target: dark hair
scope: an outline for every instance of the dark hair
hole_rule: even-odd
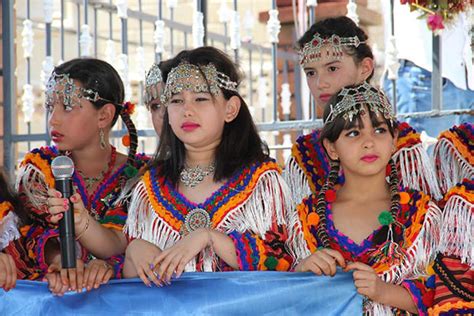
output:
[[[84,58],[78,58],[70,60],[56,67],[53,71],[57,74],[68,74],[70,78],[79,81],[85,89],[90,89],[98,93],[101,99],[91,102],[96,109],[99,109],[110,102],[114,105],[116,110],[112,122],[112,127],[116,122],[120,114],[128,130],[130,137],[130,145],[128,159],[129,165],[134,165],[134,160],[138,142],[137,132],[128,112],[124,107],[124,86],[120,76],[113,66],[103,60],[88,57]]]
[[[328,18],[317,22],[310,27],[297,42],[297,49],[299,50],[303,48],[306,43],[310,42],[313,38],[314,34],[319,33],[322,38],[328,38],[333,35],[337,35],[341,37],[350,37],[357,36],[362,43],[358,47],[350,46],[344,46],[343,50],[350,56],[352,56],[355,63],[359,65],[364,58],[368,57],[374,59],[372,51],[370,47],[367,43],[368,35],[349,18],[345,16],[341,16],[339,17]],[[368,82],[374,76],[374,69],[367,79]]]
[[[353,117],[351,121],[345,119],[340,115],[330,122],[323,125],[320,135],[320,142],[331,162],[331,168],[325,183],[318,194],[318,201],[316,205],[316,211],[321,220],[321,224],[317,231],[318,238],[321,242],[323,247],[329,247],[329,237],[326,230],[326,192],[333,189],[338,179],[340,166],[339,161],[333,161],[329,156],[323,144],[324,138],[334,143],[338,139],[343,130],[349,129],[355,126],[363,127],[363,123],[361,118],[362,112]],[[390,168],[389,181],[391,200],[390,214],[396,220],[399,207],[400,196],[398,191],[399,183],[398,171],[394,161],[391,158],[388,164]],[[342,100],[343,96],[340,92],[330,98],[324,110],[323,119],[325,122],[331,111],[331,107],[335,105]],[[388,225],[374,235],[373,240],[378,243],[387,239],[388,229]],[[367,107],[369,114],[372,126],[376,127],[383,123],[380,119],[380,115],[376,114]],[[390,133],[394,138],[398,125],[397,121],[393,121],[383,118],[387,126]],[[403,235],[399,234],[399,230],[393,230],[394,241],[398,241],[402,239]],[[353,85],[345,88],[355,88],[359,85]],[[402,225],[395,220],[395,225]]]
[[[22,225],[29,224],[29,218],[21,200],[16,192],[12,188],[5,173],[1,169],[0,174],[0,201],[4,202],[5,201],[12,203],[13,210],[20,220]]]
[[[238,92],[220,88],[224,97],[227,101],[234,96],[240,98],[241,105],[238,115],[233,121],[225,123],[221,141],[216,150],[214,180],[219,181],[231,177],[238,169],[255,162],[261,162],[268,158],[268,149],[261,139],[258,133],[247,105]],[[184,167],[185,159],[185,146],[176,136],[170,127],[167,110],[163,119],[163,125],[159,144],[154,158],[149,168],[160,166],[159,174],[170,180],[175,186],[178,182],[180,173]],[[225,53],[213,47],[202,47],[194,49],[182,51],[175,57],[160,64],[162,71],[163,81],[166,82],[169,72],[184,61],[194,65],[201,66],[212,63],[218,71],[228,75],[231,81],[240,83],[242,77],[238,68]]]

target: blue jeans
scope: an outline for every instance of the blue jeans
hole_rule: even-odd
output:
[[[399,78],[396,80],[397,94],[397,113],[405,113],[431,111],[431,73],[424,69],[417,66],[410,61],[402,60],[398,73]],[[404,119],[419,132],[425,130],[427,134],[433,137],[437,137],[439,133],[450,128],[454,125],[458,125],[465,122],[472,122],[474,116],[467,114],[461,115],[452,115],[437,117],[411,118]],[[443,78],[443,110],[462,109],[474,109],[474,91],[470,90],[463,90],[454,86],[450,80]],[[392,81],[385,76],[383,88],[393,105],[392,85]]]

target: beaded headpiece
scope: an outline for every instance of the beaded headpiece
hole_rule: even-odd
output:
[[[181,92],[184,90],[189,90],[196,93],[205,92],[209,92],[215,96],[219,95],[220,89],[224,89],[237,92],[237,83],[232,81],[227,75],[217,70],[214,64],[210,63],[206,65],[198,66],[187,62],[183,62],[171,70],[167,79],[164,91],[161,97],[161,101],[163,104],[167,104],[173,95]]]
[[[341,37],[334,34],[330,37],[326,38],[321,37],[320,33],[315,33],[312,39],[304,45],[302,49],[299,51],[300,59],[300,64],[303,65],[315,61],[319,61],[322,57],[329,58],[337,59],[341,59],[343,55],[343,51],[342,50],[343,46],[353,46],[357,48],[362,42],[357,36],[349,37]],[[330,47],[327,51],[326,56],[322,56],[321,49],[324,45],[329,45]]]
[[[144,102],[147,106],[153,100],[157,99],[160,95],[160,91],[161,83],[163,82],[162,75],[161,71],[157,63],[154,63],[146,75],[145,82],[145,89]]]
[[[57,98],[62,98],[63,104],[66,110],[67,111],[71,111],[74,106],[80,105],[80,98],[85,99],[94,102],[101,100],[107,101],[113,103],[112,101],[100,97],[99,93],[91,89],[86,89],[76,84],[72,78],[70,78],[69,74],[57,74],[53,72],[47,83],[46,88],[45,94],[46,100],[46,106],[53,104]]]
[[[331,122],[341,115],[346,120],[352,121],[353,118],[363,111],[365,106],[372,112],[382,114],[384,118],[393,123],[396,119],[391,105],[384,93],[366,82],[353,88],[343,88],[338,94],[336,100],[340,100],[335,105],[331,103],[327,105],[330,107],[330,112],[324,123],[326,124]]]

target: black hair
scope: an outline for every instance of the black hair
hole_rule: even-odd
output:
[[[229,178],[239,169],[255,162],[261,162],[268,158],[268,149],[260,137],[246,103],[238,92],[221,88],[221,92],[227,101],[234,96],[240,98],[241,106],[238,114],[233,121],[225,123],[221,141],[216,150],[214,180],[218,181]],[[184,169],[185,157],[185,146],[176,136],[171,128],[167,111],[166,110],[163,120],[160,142],[150,168],[160,166],[159,174],[170,180],[173,184],[177,185],[180,173]],[[181,63],[186,62],[198,66],[204,66],[212,63],[218,71],[227,75],[232,82],[240,83],[242,76],[238,68],[225,53],[213,47],[201,47],[195,49],[182,51],[175,57],[160,64],[162,71],[163,81],[166,82],[170,71]]]
[[[78,58],[70,60],[54,68],[54,73],[59,74],[68,74],[70,78],[79,81],[84,89],[90,89],[98,93],[101,99],[94,101],[90,101],[96,109],[100,109],[105,105],[109,103],[113,104],[116,110],[112,122],[112,126],[114,126],[120,115],[128,130],[130,137],[130,145],[128,157],[128,161],[129,165],[133,166],[138,143],[138,138],[136,129],[127,110],[124,106],[124,86],[120,76],[113,66],[102,60],[94,58],[84,57],[86,58]]]
[[[361,42],[358,47],[352,46],[344,46],[343,49],[348,55],[352,57],[357,66],[360,64],[364,58],[368,57],[374,59],[373,53],[370,47],[367,43],[368,39],[368,35],[349,18],[345,16],[329,18],[317,22],[308,29],[297,42],[297,49],[301,50],[305,44],[311,41],[316,33],[320,34],[322,38],[328,38],[333,35],[337,35],[341,37],[350,37],[357,36]],[[367,79],[368,82],[374,76],[374,69]]]
[[[355,126],[363,127],[363,123],[361,118],[362,112],[359,112],[359,114],[355,115],[352,120],[345,120],[342,115],[338,115],[335,119],[330,122],[324,124],[320,134],[320,142],[326,153],[330,161],[330,170],[325,183],[318,194],[318,200],[316,206],[316,211],[321,220],[321,224],[317,231],[317,236],[323,247],[329,247],[329,237],[326,230],[326,191],[333,190],[339,175],[340,164],[338,160],[332,160],[329,156],[323,143],[324,139],[334,143],[339,137],[343,130],[351,129]],[[396,219],[399,208],[400,197],[398,192],[399,182],[397,167],[394,161],[391,158],[388,164],[390,168],[389,181],[389,187],[391,199],[391,203],[390,212],[393,218]],[[373,112],[368,106],[366,109],[369,113],[372,126],[377,127],[385,122],[392,137],[395,137],[398,124],[396,120],[391,121],[386,118],[380,119],[381,115]],[[323,118],[325,122],[331,112],[331,108],[341,101],[344,96],[340,93],[342,89],[339,93],[331,97],[324,110]],[[373,240],[377,243],[387,239],[387,235],[389,230],[387,225],[373,236]],[[395,243],[404,237],[399,234],[394,229],[393,236]],[[356,88],[361,85],[353,85],[345,88]],[[396,220],[394,225],[401,225]]]
[[[0,174],[0,202],[7,202],[11,203],[14,213],[17,215],[21,222],[20,225],[24,225],[29,224],[30,221],[25,208],[19,196],[13,189],[9,182],[7,177],[1,169]]]

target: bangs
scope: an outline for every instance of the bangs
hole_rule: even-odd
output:
[[[367,111],[369,112],[369,116],[372,126],[372,127],[376,128],[384,124],[384,123],[388,125],[386,126],[391,126],[390,121],[384,118],[382,114],[378,112],[371,111],[369,107],[364,106],[364,110],[360,112],[360,113],[356,115],[350,121],[349,119],[345,120],[341,118],[345,123],[343,129],[344,130],[348,130],[354,128],[364,128],[364,124],[362,119],[362,115],[364,115]]]

